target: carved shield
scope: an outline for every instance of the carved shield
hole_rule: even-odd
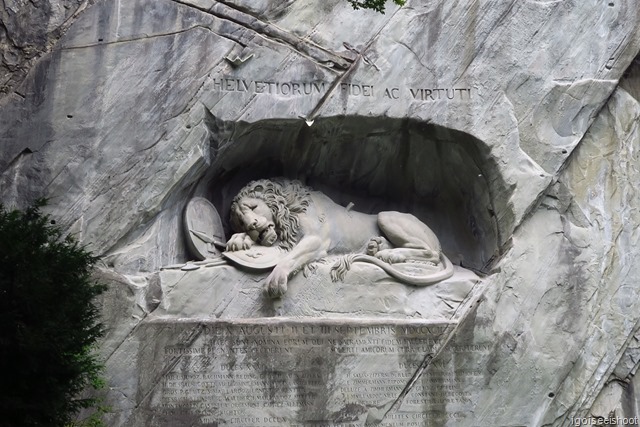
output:
[[[207,199],[200,197],[195,197],[187,204],[184,215],[184,221],[183,221],[187,247],[193,257],[199,260],[202,260],[219,256],[221,252],[216,247],[224,248],[226,241],[221,219],[215,207]]]
[[[287,252],[275,246],[270,247],[255,245],[249,249],[237,251],[227,251],[223,252],[223,256],[238,265],[247,269],[255,271],[265,271],[273,268],[277,263]]]

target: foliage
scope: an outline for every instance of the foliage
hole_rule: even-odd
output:
[[[62,426],[70,424],[75,413],[96,403],[94,399],[76,397],[88,385],[99,385],[101,365],[92,352],[97,339],[103,334],[102,325],[98,322],[99,312],[93,301],[105,288],[91,280],[91,270],[97,259],[84,249],[71,237],[63,238],[60,230],[49,217],[40,213],[45,201],[39,201],[25,211],[8,211],[0,204],[0,373],[0,418],[2,426]]]
[[[362,0],[364,1],[356,0],[348,0],[352,5],[354,9],[371,9],[384,14],[385,8],[385,4],[387,0]],[[393,0],[393,2],[401,6],[405,4],[405,0]]]

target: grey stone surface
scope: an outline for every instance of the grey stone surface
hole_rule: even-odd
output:
[[[408,1],[404,7],[388,6],[386,15],[354,10],[344,0],[180,0],[26,1],[4,0],[0,18],[0,199],[6,205],[25,206],[39,196],[49,196],[52,217],[104,259],[98,275],[111,288],[101,302],[109,330],[101,353],[107,358],[109,425],[308,425],[313,419],[330,425],[447,426],[567,426],[572,417],[606,414],[638,415],[637,352],[639,271],[637,177],[640,105],[640,10],[634,1]],[[445,254],[457,265],[478,272],[418,290],[352,269],[343,283],[327,282],[328,265],[292,278],[287,296],[272,302],[260,290],[268,273],[248,273],[218,260],[192,265],[182,229],[183,210],[194,197],[205,197],[219,210],[228,239],[232,233],[227,219],[232,198],[249,180],[277,176],[300,180],[330,196],[336,203],[370,213],[389,210],[414,213],[434,230]],[[291,348],[280,339],[301,339],[305,332],[284,331],[268,346],[269,331],[258,334],[263,343],[240,341],[242,325],[356,325],[401,326],[413,323],[446,325],[435,347],[405,349],[397,340],[376,356],[354,342],[344,345],[350,352],[337,357],[328,336],[302,345],[285,358],[274,355]],[[229,375],[240,383],[208,386],[197,375]],[[240,402],[258,400],[262,406],[232,405],[217,390],[220,385]],[[179,349],[226,349],[206,359]],[[363,340],[394,339],[382,330],[365,332]],[[345,328],[330,338],[338,341],[356,338]],[[261,357],[245,356],[249,346]]]
[[[131,425],[211,425],[273,426],[322,424],[335,425],[441,425],[470,421],[474,414],[476,389],[471,386],[481,372],[482,364],[489,356],[487,343],[459,342],[451,339],[455,326],[447,322],[403,321],[353,321],[347,324],[326,319],[313,321],[286,318],[247,321],[189,320],[180,321],[155,320],[142,324],[136,334],[139,339],[129,341],[125,347],[128,354],[135,355],[126,369],[132,374],[139,369],[148,373],[126,392],[141,396],[136,407],[122,408]],[[396,395],[407,392],[407,399],[403,402],[396,401]],[[406,386],[415,378],[419,381],[410,389]],[[438,356],[438,362],[432,362],[431,354]],[[431,372],[420,377],[428,366]],[[142,366],[157,367],[152,372]],[[123,417],[121,412],[110,417]],[[450,344],[446,351],[443,344]]]
[[[167,270],[160,272],[159,276],[163,294],[162,305],[153,313],[164,317],[185,318],[204,316],[227,319],[283,316],[296,317],[328,317],[345,319],[356,318],[373,318],[450,320],[458,310],[461,303],[473,294],[473,287],[481,281],[475,274],[467,270],[457,267],[452,278],[435,285],[424,287],[407,286],[394,279],[377,267],[366,264],[355,264],[343,281],[332,282],[330,278],[331,264],[318,264],[315,269],[306,276],[302,274],[291,277],[286,296],[277,301],[264,297],[264,282],[270,271],[259,274],[242,272],[231,265],[205,267],[195,271]]]
[[[7,0],[2,2],[0,13],[0,103],[9,102],[9,95],[13,95],[15,101],[16,97],[24,96],[20,87],[33,64],[52,48],[80,14],[93,2],[85,0],[47,0],[41,1]]]

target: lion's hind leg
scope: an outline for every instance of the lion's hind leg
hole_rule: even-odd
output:
[[[441,246],[437,237],[429,227],[412,214],[403,213],[392,211],[378,213],[378,225],[380,229],[386,237],[396,248],[375,255],[388,262],[405,262],[400,260],[419,260],[438,264],[440,261]],[[392,255],[391,251],[396,251]]]
[[[406,248],[393,248],[379,251],[375,255],[375,257],[390,264],[410,262],[431,263],[435,265],[440,264],[440,257],[438,253],[429,250]]]
[[[366,249],[366,254],[371,256],[375,256],[380,251],[392,248],[392,246],[389,241],[385,238],[381,236],[374,236],[368,241]]]

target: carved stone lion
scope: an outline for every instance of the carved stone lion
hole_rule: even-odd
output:
[[[400,281],[417,286],[429,285],[446,279],[453,275],[453,268],[450,261],[444,256],[438,239],[430,228],[411,214],[389,211],[371,215],[349,210],[335,203],[323,193],[314,191],[297,181],[264,179],[252,182],[245,186],[234,199],[231,206],[231,225],[236,233],[227,241],[226,251],[237,251],[249,249],[255,245],[268,246],[278,245],[285,251],[266,280],[265,291],[275,299],[286,293],[288,277],[314,261],[333,255],[346,255],[333,266],[332,276],[334,280],[343,277],[352,262],[366,262],[375,264]],[[402,263],[424,263],[436,267],[436,271],[422,275],[408,274],[395,267]]]

